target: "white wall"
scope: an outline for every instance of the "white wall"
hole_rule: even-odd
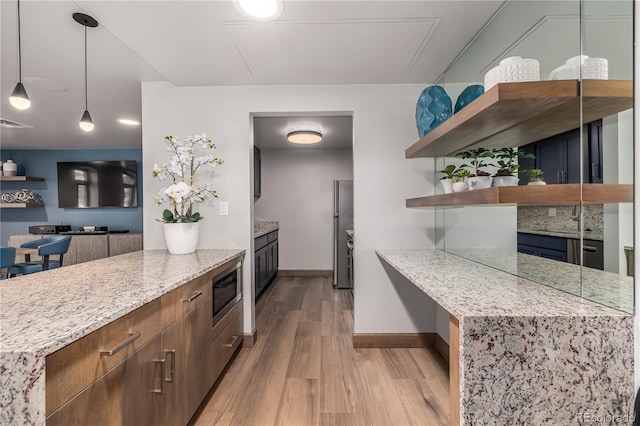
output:
[[[163,209],[153,204],[153,194],[161,187],[161,183],[150,178],[153,163],[167,160],[162,147],[162,137],[169,134],[182,135],[205,130],[219,146],[218,154],[225,160],[225,165],[217,169],[214,183],[221,200],[229,202],[229,216],[218,216],[215,203],[200,209],[205,218],[199,248],[244,248],[248,254],[244,270],[244,332],[250,332],[255,325],[251,282],[253,261],[252,215],[253,207],[252,183],[253,140],[249,114],[266,112],[293,113],[302,111],[317,112],[352,112],[354,119],[354,227],[357,234],[355,253],[354,332],[362,333],[434,332],[435,328],[435,308],[432,301],[409,284],[389,273],[374,252],[375,248],[433,248],[433,211],[405,209],[405,199],[433,193],[433,159],[405,159],[404,150],[418,139],[414,121],[415,103],[425,85],[261,86],[235,86],[178,88],[168,83],[143,83],[142,92],[143,130],[144,215],[145,249],[164,248],[159,223],[155,221]]]
[[[278,220],[280,225],[279,234],[279,270],[333,270],[333,180],[353,180],[353,151],[349,149],[336,150],[278,149],[261,149],[262,169],[262,197],[254,204],[255,220]]]

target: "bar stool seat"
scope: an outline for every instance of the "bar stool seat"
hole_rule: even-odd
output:
[[[0,249],[0,270],[14,265],[15,261],[15,257],[16,251],[15,247],[3,246]],[[4,276],[0,274],[0,279],[4,279]]]
[[[34,273],[57,268],[62,266],[63,256],[68,250],[72,236],[54,236],[28,242],[21,245],[21,248],[38,248],[38,255],[42,257],[42,261],[36,261],[20,263],[13,265],[8,268],[8,276],[23,275]],[[60,260],[50,260],[50,255],[59,255]]]

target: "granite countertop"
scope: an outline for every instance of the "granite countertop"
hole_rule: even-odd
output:
[[[254,238],[257,238],[279,229],[279,221],[256,221],[254,224]]]
[[[97,260],[10,279],[0,282],[0,353],[31,353],[45,356],[75,341],[120,317],[236,257],[244,254],[245,250],[235,249],[219,250],[201,250],[189,255],[171,255],[165,250],[146,250]]]
[[[631,315],[524,278],[513,275],[441,250],[431,249],[380,249],[375,252],[390,265],[456,318],[484,316],[509,316],[513,317],[534,316],[558,317],[577,316],[607,316],[618,317]]]
[[[564,238],[580,239],[580,234],[578,230],[574,231],[553,230],[543,229],[519,228],[518,227],[517,232],[522,233],[526,233],[531,234],[552,236]],[[590,240],[604,241],[604,238],[601,232],[593,231],[584,231],[584,238]]]

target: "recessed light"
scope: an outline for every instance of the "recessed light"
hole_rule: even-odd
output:
[[[120,118],[122,119],[118,119],[118,122],[122,124],[132,126],[136,126],[140,125],[140,122],[132,119],[124,119]]]
[[[264,21],[268,21],[276,19],[282,14],[283,8],[283,0],[234,0],[234,5],[238,11],[246,17],[253,20]]]

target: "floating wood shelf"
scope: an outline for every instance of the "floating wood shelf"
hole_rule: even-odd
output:
[[[462,110],[454,115],[406,150],[405,157],[410,158],[448,156],[475,145],[480,145],[486,148],[517,147],[568,131],[580,127],[581,123],[580,116],[580,80],[555,80],[551,81],[504,83],[499,83]],[[582,85],[582,98],[583,118],[582,122],[587,123],[632,108],[633,104],[633,82],[626,80],[583,80]]]
[[[18,182],[31,181],[44,181],[44,178],[39,177],[23,176],[0,176],[0,181],[14,181]]]
[[[549,184],[541,186],[521,186],[499,187],[455,193],[414,198],[406,200],[406,207],[415,208],[446,206],[485,205],[498,204],[525,205],[568,205],[589,204],[621,203],[633,201],[633,184]]]
[[[44,203],[0,203],[0,208],[37,208],[44,207]]]

